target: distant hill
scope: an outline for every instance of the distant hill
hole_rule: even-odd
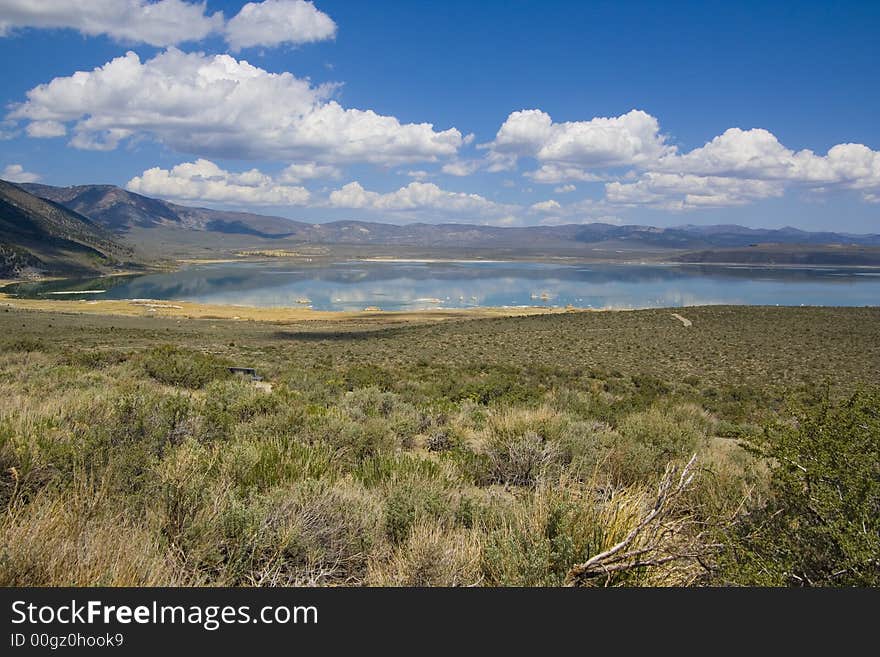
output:
[[[742,248],[727,248],[689,252],[671,257],[672,261],[685,263],[714,264],[817,266],[847,266],[852,267],[865,266],[880,267],[880,247],[799,244],[781,246],[777,244],[769,244]]]
[[[140,240],[170,245],[187,239],[191,232],[208,233],[200,240],[229,248],[254,244],[255,240],[294,244],[333,244],[459,249],[501,249],[516,251],[567,254],[588,253],[598,245],[604,248],[657,253],[672,250],[679,252],[750,247],[754,245],[848,245],[864,247],[880,247],[880,235],[858,235],[828,232],[810,232],[788,227],[780,229],[755,229],[734,225],[698,226],[690,225],[668,228],[633,225],[624,226],[599,223],[525,227],[497,227],[468,224],[432,224],[420,223],[405,225],[357,221],[339,221],[317,224],[264,215],[183,206],[133,193],[111,185],[87,185],[61,188],[35,184],[21,184],[22,188],[84,215],[120,235],[133,234]]]
[[[65,207],[29,193],[17,185],[0,180],[0,277],[14,277],[29,273],[74,275],[100,273],[131,261],[133,257],[133,249],[121,243],[109,231],[83,216]]]
[[[118,233],[124,233],[135,227],[147,228],[170,227],[226,233],[236,233],[273,238],[288,237],[308,225],[282,218],[246,213],[230,212],[182,206],[130,192],[112,185],[87,185],[68,187],[57,187],[31,183],[19,185],[31,193],[69,208]]]

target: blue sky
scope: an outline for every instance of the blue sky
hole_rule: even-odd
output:
[[[880,38],[880,3],[396,2],[269,0],[258,3],[174,0],[43,0],[37,13],[26,0],[0,0],[0,58],[4,62],[3,113],[0,125],[0,177],[58,185],[104,182],[187,204],[242,209],[316,221],[352,218],[400,223],[416,221],[524,225],[602,221],[661,225],[731,223],[880,233]]]

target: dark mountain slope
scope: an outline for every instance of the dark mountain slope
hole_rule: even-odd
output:
[[[119,243],[110,232],[83,216],[65,207],[29,193],[16,185],[0,180],[0,276],[16,276],[30,271],[55,274],[98,273],[133,259],[132,249]]]
[[[850,267],[863,266],[880,267],[880,247],[873,247],[805,244],[784,246],[769,244],[740,248],[723,248],[690,252],[671,257],[672,261],[688,263],[717,264],[815,266],[845,266]]]
[[[61,204],[118,233],[124,233],[134,227],[146,228],[168,226],[194,230],[211,231],[268,237],[288,237],[299,228],[309,226],[286,219],[247,213],[229,212],[182,206],[138,194],[110,185],[86,185],[70,187],[55,187],[37,184],[22,184],[21,187],[38,196]]]

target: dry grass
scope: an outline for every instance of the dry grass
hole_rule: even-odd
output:
[[[99,300],[71,300],[19,299],[0,292],[0,307],[51,312],[133,317],[162,317],[192,319],[213,319],[268,322],[341,321],[372,319],[381,322],[388,318],[400,322],[433,322],[451,319],[474,319],[481,318],[557,314],[568,311],[541,307],[508,308],[439,309],[419,311],[322,311],[299,307],[263,307],[200,303],[185,301]]]
[[[373,561],[365,583],[374,586],[393,586],[416,587],[441,586],[447,587],[476,586],[482,583],[481,565],[483,536],[477,531],[460,528],[448,528],[436,522],[422,522],[413,526],[406,542],[396,548],[389,561]]]
[[[190,577],[177,566],[173,555],[163,550],[157,536],[136,520],[113,510],[115,505],[108,501],[108,492],[90,484],[80,482],[63,493],[42,493],[29,504],[16,504],[9,508],[0,525],[0,586],[127,586],[192,585],[202,583]]]
[[[664,552],[694,546],[709,527],[725,528],[744,508],[761,504],[768,494],[766,468],[738,446],[769,418],[784,418],[787,396],[815,405],[816,391],[807,385],[817,363],[806,356],[820,347],[839,386],[878,383],[875,309],[690,309],[694,322],[685,342],[666,312],[594,313],[413,324],[390,316],[279,324],[52,313],[11,309],[0,313],[0,548],[0,583],[20,585],[507,585],[532,586],[563,585],[571,568],[623,540],[649,511],[666,465],[698,454],[698,475],[669,518],[685,529],[659,541]],[[683,585],[705,581],[706,571],[692,560],[618,572],[596,585]],[[224,363],[254,366],[273,384],[267,391],[226,375]],[[781,371],[764,376],[766,362]],[[669,349],[681,351],[670,366]]]
[[[633,531],[654,500],[651,487],[643,485],[606,489],[593,482],[585,484],[564,476],[556,481],[546,481],[532,492],[521,497],[499,527],[488,533],[484,556],[484,566],[489,584],[523,586],[558,586],[564,583],[572,567],[594,555],[609,549]],[[660,582],[668,585],[683,584],[685,580],[675,577],[669,565],[656,568],[614,573],[603,584],[645,585]],[[633,549],[645,547],[640,536]]]

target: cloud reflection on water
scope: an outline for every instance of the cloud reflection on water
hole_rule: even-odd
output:
[[[24,285],[17,288],[25,295],[41,295],[65,289],[107,289],[101,298],[116,299],[135,298],[170,299],[258,306],[304,306],[298,300],[308,299],[314,309],[353,310],[374,306],[387,310],[473,307],[478,306],[563,306],[615,308],[675,307],[710,304],[807,305],[877,305],[880,300],[880,277],[863,275],[870,272],[841,268],[806,269],[645,265],[562,265],[547,263],[504,262],[406,263],[356,261],[309,267],[293,266],[288,269],[281,263],[240,262],[190,266],[177,272],[153,274],[124,279],[94,281],[58,281],[41,285]]]

